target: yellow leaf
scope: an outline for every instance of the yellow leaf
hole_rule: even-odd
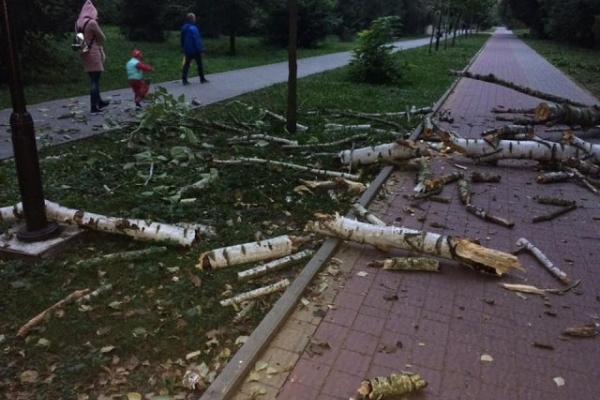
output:
[[[114,351],[115,346],[104,346],[106,347],[102,347],[100,350],[101,353],[107,353],[112,351],[113,349]]]
[[[127,400],[142,400],[142,395],[136,392],[131,392],[127,393]]]

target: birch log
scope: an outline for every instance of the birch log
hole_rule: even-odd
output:
[[[460,152],[464,155],[477,161],[488,162],[496,161],[506,159],[528,159],[543,162],[556,162],[572,158],[584,158],[589,162],[596,164],[600,163],[600,145],[590,145],[589,149],[589,153],[574,146],[542,140],[541,139],[520,141],[516,140],[500,140],[493,146],[487,141],[483,139],[468,139],[453,137],[449,135],[442,135],[441,137],[445,144],[454,150]]]
[[[512,269],[524,271],[515,255],[484,247],[465,238],[460,238],[415,230],[403,227],[397,227],[389,226],[383,227],[361,222],[343,217],[317,214],[317,220],[308,222],[305,228],[306,231],[328,235],[364,244],[393,247],[453,260],[473,269],[498,276],[502,276]]]
[[[403,160],[424,156],[428,156],[430,154],[425,144],[418,144],[413,141],[405,140],[397,140],[396,142],[382,145],[367,147],[351,150],[344,150],[337,154],[336,160],[343,165],[356,166],[373,164],[379,162]]]
[[[218,269],[248,263],[278,258],[290,255],[295,247],[306,239],[284,235],[275,238],[231,246],[217,249],[202,253],[199,259],[199,263],[195,266],[200,269]]]
[[[239,304],[246,301],[285,289],[290,285],[290,281],[287,279],[285,279],[271,285],[256,289],[248,292],[242,293],[233,297],[222,300],[220,303],[222,306],[226,306],[235,304]]]
[[[191,246],[197,236],[195,231],[182,228],[171,225],[136,219],[131,219],[111,217],[68,208],[56,203],[46,200],[45,203],[47,218],[59,223],[78,227],[84,229],[91,229],[113,234],[119,234],[129,236],[136,240],[166,242],[171,242],[183,246]],[[15,207],[15,215],[23,215],[22,204],[18,203]]]

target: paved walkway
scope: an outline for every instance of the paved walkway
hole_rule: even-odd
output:
[[[309,289],[301,294],[311,303],[307,306],[297,306],[276,336],[257,357],[270,366],[259,372],[259,380],[251,379],[233,392],[232,399],[346,400],[355,395],[362,380],[401,371],[418,372],[430,384],[421,393],[408,396],[415,399],[537,400],[550,398],[561,399],[597,400],[600,392],[600,351],[599,338],[571,338],[561,334],[566,328],[600,322],[600,275],[597,270],[597,261],[600,257],[600,206],[597,195],[573,183],[537,185],[535,163],[526,161],[500,161],[497,166],[478,165],[460,155],[434,156],[433,169],[438,174],[459,170],[454,164],[465,166],[467,178],[473,171],[492,171],[501,175],[501,183],[472,185],[473,204],[516,222],[513,230],[483,221],[466,212],[459,199],[455,185],[448,186],[441,195],[451,200],[449,204],[426,201],[417,203],[406,200],[404,195],[413,193],[414,172],[394,171],[385,182],[386,197],[379,196],[371,204],[369,209],[388,224],[450,235],[477,238],[486,246],[507,252],[515,251],[518,238],[524,237],[538,247],[574,281],[581,279],[582,294],[548,295],[546,299],[536,295],[518,295],[501,287],[499,283],[520,283],[545,288],[562,286],[528,254],[518,255],[527,273],[513,273],[501,279],[482,275],[443,261],[441,273],[404,273],[368,268],[367,263],[385,256],[375,248],[348,243],[340,245],[333,255],[342,273],[336,276],[328,275],[323,268],[313,281],[311,288],[327,282],[327,289],[319,295]],[[592,104],[598,101],[573,83],[509,32],[498,29],[468,70],[478,73],[494,73],[499,77],[557,95]],[[461,79],[441,105],[441,109],[450,109],[455,119],[451,128],[467,138],[478,138],[481,130],[505,124],[496,120],[489,110],[494,106],[533,107],[540,101],[488,83]],[[553,208],[532,201],[535,195],[558,197],[577,201],[578,209],[551,221],[533,224],[531,216],[550,213]],[[224,373],[220,381],[208,389],[201,400],[228,398],[229,389]],[[232,368],[255,360],[233,359]],[[541,127],[535,130],[541,137],[545,134]],[[390,255],[406,255],[400,251],[391,251]]]
[[[58,144],[87,137],[101,133],[106,119],[117,121],[131,120],[135,114],[131,88],[102,92],[103,98],[111,100],[111,104],[102,115],[89,115],[89,96],[83,96],[67,99],[61,99],[27,106],[34,121],[38,137],[43,136],[51,144]],[[183,86],[180,80],[158,83],[163,86],[176,98],[183,94],[188,103],[195,99],[206,105],[214,103],[279,83],[288,81],[288,62],[274,64],[214,74],[206,75],[210,80],[209,84],[200,85],[197,78],[190,79],[191,85]],[[299,78],[346,66],[352,58],[351,52],[343,52],[297,60]],[[0,126],[7,127],[0,130],[0,160],[12,157],[13,152],[10,134],[8,130],[11,109],[0,110]],[[393,43],[397,50],[404,50],[429,44],[429,39],[423,38]],[[78,119],[68,115],[72,112],[77,113]]]

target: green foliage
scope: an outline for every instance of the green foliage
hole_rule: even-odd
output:
[[[165,3],[161,1],[159,2],[150,2],[143,0],[123,0],[122,13],[120,24],[121,30],[129,40],[136,40],[150,42],[163,42],[165,39],[165,34],[164,25],[162,21],[165,8]]]
[[[359,35],[360,47],[354,51],[354,57],[350,63],[349,75],[353,81],[375,84],[397,84],[402,81],[404,74],[403,69],[396,59],[392,54],[393,46],[387,44],[400,29],[402,24],[399,16],[390,16],[376,19],[371,25],[370,29],[360,32]]]
[[[336,26],[340,25],[340,20],[335,16],[334,11],[335,2],[331,0],[298,0],[298,20],[297,31],[298,41],[297,46],[303,48],[314,48],[330,34],[334,32]],[[282,47],[288,46],[289,42],[289,14],[286,2],[276,2],[264,17],[261,24],[264,37],[269,44]]]

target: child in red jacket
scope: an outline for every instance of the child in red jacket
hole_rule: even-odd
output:
[[[137,109],[142,109],[141,102],[149,91],[149,87],[144,80],[144,72],[153,72],[154,70],[152,66],[145,64],[141,62],[143,55],[141,51],[136,48],[132,53],[132,57],[126,64],[127,75],[130,85],[133,90],[135,98],[134,99]]]

